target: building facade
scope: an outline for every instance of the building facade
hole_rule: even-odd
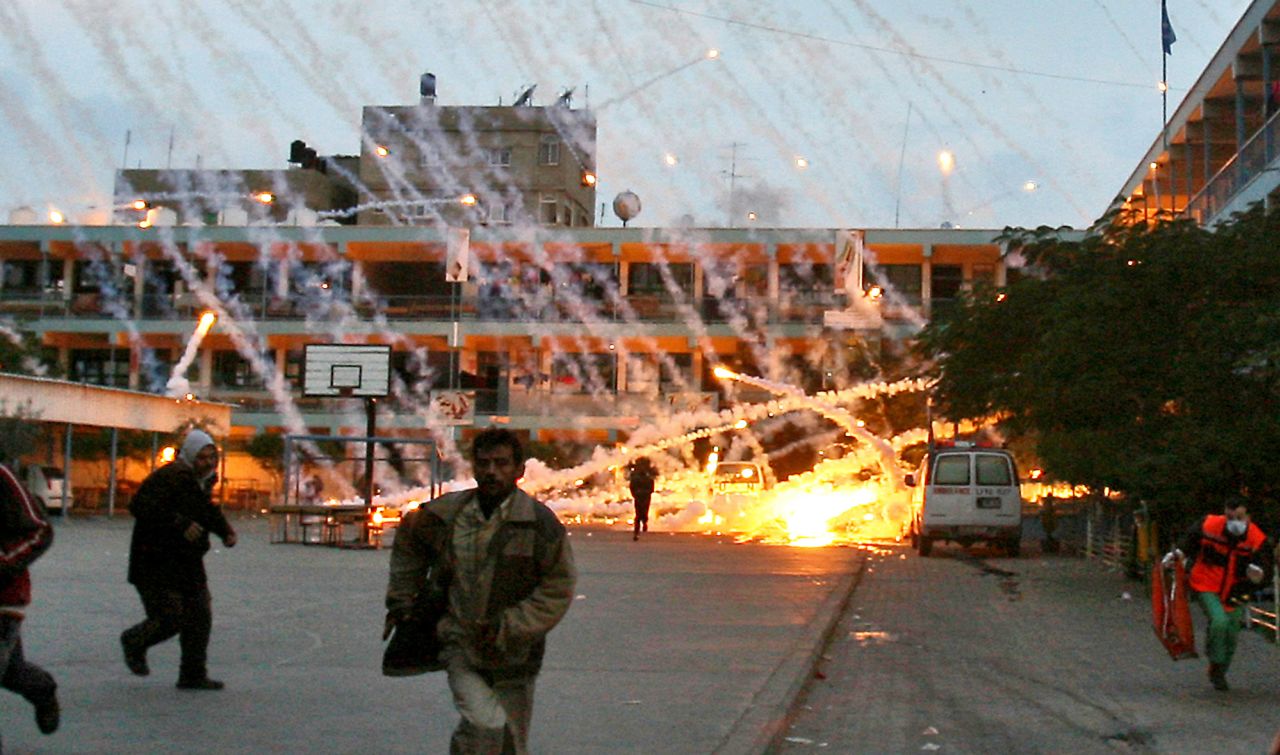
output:
[[[1280,195],[1280,52],[1280,0],[1256,0],[1247,10],[1176,110],[1122,188],[1112,210],[1121,210],[1131,221],[1148,221],[1159,216],[1170,217],[1185,216],[1207,226],[1258,203],[1273,207]]]
[[[202,310],[215,309],[221,319],[202,343],[185,376],[197,398],[235,404],[233,435],[289,426],[292,411],[314,432],[341,432],[364,427],[358,402],[303,398],[300,389],[304,348],[309,343],[375,343],[391,345],[397,408],[387,427],[422,428],[436,394],[466,393],[474,406],[457,424],[504,424],[542,440],[619,440],[638,425],[678,410],[714,407],[738,397],[711,374],[716,365],[814,390],[848,384],[843,362],[850,349],[906,336],[973,285],[1002,285],[1011,272],[995,230],[866,230],[862,291],[837,293],[836,229],[474,228],[466,252],[466,281],[446,281],[447,229],[409,227],[185,226],[141,228],[130,226],[0,226],[0,310],[40,336],[69,380],[160,392],[181,358]],[[874,300],[874,319],[864,317],[866,300]]]

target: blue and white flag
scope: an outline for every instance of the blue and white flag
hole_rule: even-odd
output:
[[[1178,40],[1170,21],[1167,11],[1167,0],[1162,0],[1162,14],[1161,19],[1163,53],[1170,56],[1172,45]]]

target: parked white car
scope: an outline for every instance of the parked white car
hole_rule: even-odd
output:
[[[63,471],[58,467],[29,464],[26,468],[24,482],[29,492],[49,511],[60,511],[63,506],[63,490],[64,480]],[[65,503],[68,509],[73,508],[73,488],[67,487]]]

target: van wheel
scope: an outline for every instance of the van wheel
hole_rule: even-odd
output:
[[[921,557],[929,557],[931,553],[933,545],[933,539],[922,535],[918,537],[918,552]]]
[[[1015,537],[1006,541],[1005,545],[1008,556],[1015,558],[1019,557],[1021,552],[1021,542],[1020,538]]]

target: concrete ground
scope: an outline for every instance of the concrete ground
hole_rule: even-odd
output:
[[[1253,633],[1243,632],[1229,678],[1234,689],[1224,694],[1209,687],[1205,659],[1173,662],[1153,634],[1149,593],[1143,584],[1105,570],[1095,561],[1042,555],[1028,542],[1021,559],[948,545],[936,547],[932,558],[921,558],[905,547],[886,547],[871,558],[824,657],[779,750],[786,753],[901,753],[931,751],[946,753],[1263,753],[1279,727],[1280,649]],[[1204,625],[1199,610],[1193,608],[1199,645],[1203,647]]]
[[[7,753],[445,752],[455,718],[442,674],[394,680],[380,675],[381,632],[388,551],[349,551],[315,546],[270,545],[264,519],[238,520],[241,542],[235,549],[216,548],[206,557],[215,604],[210,673],[229,685],[223,692],[175,691],[178,646],[174,640],[151,650],[151,677],[131,677],[121,662],[118,633],[143,616],[136,594],[124,580],[130,520],[74,519],[58,522],[54,548],[34,567],[35,600],[22,629],[28,657],[56,675],[64,712],[62,729],[48,738],[37,733],[29,705],[12,694],[0,694],[0,728]],[[550,637],[548,658],[537,689],[532,745],[540,753],[653,753],[760,752],[775,733],[846,599],[866,553],[856,548],[801,549],[732,543],[722,538],[654,533],[633,544],[629,532],[579,528],[571,536],[581,574],[574,608]]]

